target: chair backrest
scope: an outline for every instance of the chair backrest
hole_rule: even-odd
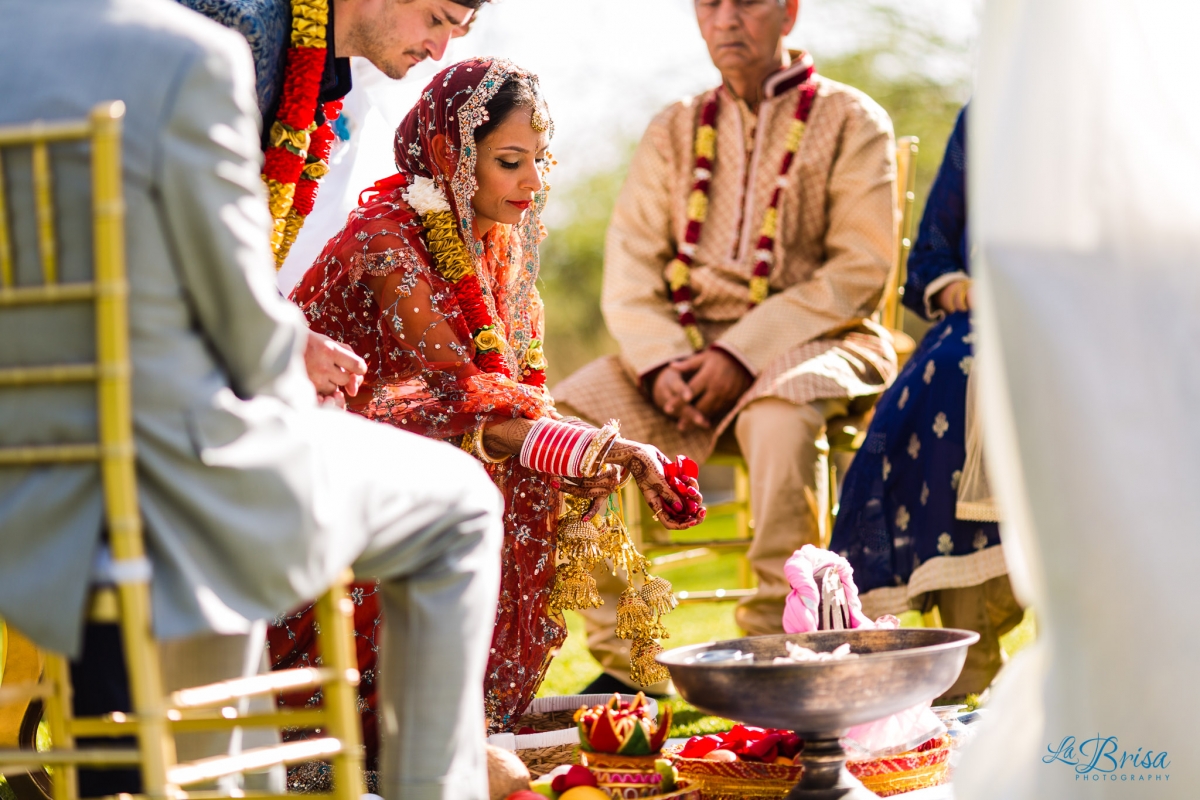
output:
[[[94,381],[97,385],[98,441],[93,444],[0,447],[0,466],[35,465],[97,460],[101,467],[107,519],[115,559],[143,557],[134,475],[127,298],[128,292],[124,255],[124,223],[120,147],[124,104],[119,101],[98,105],[87,120],[46,122],[0,127],[0,313],[15,307],[94,302],[96,358],[93,364],[51,364],[0,369],[0,385],[12,387]],[[49,144],[80,139],[91,144],[91,164],[94,274],[91,282],[60,283]],[[42,281],[39,285],[16,286],[13,238],[9,225],[10,201],[6,190],[3,150],[16,147],[30,147],[38,250]]]
[[[95,361],[90,363],[27,364],[0,369],[0,388],[95,383],[98,424],[96,442],[0,446],[0,467],[20,467],[87,462],[98,462],[104,497],[104,518],[115,572],[125,576],[117,584],[121,603],[123,640],[138,725],[144,784],[148,787],[166,786],[166,766],[174,760],[173,740],[166,725],[165,695],[156,645],[151,632],[149,597],[150,564],[146,557],[137,497],[132,412],[127,279],[125,259],[121,142],[125,103],[115,101],[98,104],[87,119],[0,126],[0,315],[20,307],[92,303],[94,310]],[[50,144],[76,141],[90,146],[92,241],[92,272],[91,281],[61,283],[50,153]],[[29,147],[37,249],[42,281],[17,286],[15,240],[9,220],[15,216],[5,184],[4,151]],[[75,796],[73,768],[55,771],[55,796]],[[71,744],[71,731],[53,723],[63,715],[51,714],[51,735],[58,746]]]
[[[897,171],[896,188],[896,202],[899,213],[899,233],[895,260],[887,282],[881,308],[881,323],[890,330],[902,330],[903,308],[901,301],[906,280],[906,263],[912,243],[915,196],[915,163],[919,148],[919,139],[913,135],[897,139],[896,156]]]

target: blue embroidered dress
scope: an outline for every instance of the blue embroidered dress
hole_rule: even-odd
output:
[[[946,315],[930,306],[940,288],[967,274],[969,265],[966,208],[966,107],[960,113],[930,195],[909,262],[904,303],[924,318],[944,316],[931,328],[891,388],[880,398],[863,446],[847,472],[830,549],[849,559],[858,587],[870,614],[897,613],[908,608],[908,600],[928,590],[974,585],[995,576],[999,551],[983,553],[999,544],[998,524],[956,519],[955,510],[965,456],[966,384],[973,360],[971,316],[965,312]]]

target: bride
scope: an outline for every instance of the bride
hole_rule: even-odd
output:
[[[555,547],[562,492],[592,501],[584,520],[599,512],[620,481],[631,475],[658,518],[669,528],[688,528],[704,518],[694,478],[667,478],[672,466],[657,448],[620,438],[615,424],[599,429],[558,416],[545,386],[542,303],[536,288],[539,267],[538,244],[544,235],[539,218],[546,199],[547,146],[553,129],[535,76],[504,60],[472,59],[444,69],[430,83],[395,134],[395,159],[400,172],[363,193],[358,207],[291,294],[313,329],[353,347],[370,365],[363,388],[346,406],[366,417],[451,443],[478,456],[506,500],[503,575],[485,689],[489,731],[508,730],[531,700],[566,632],[561,617],[548,606],[556,571]],[[356,593],[360,664],[370,705],[378,605],[362,600],[374,587]],[[272,630],[272,652],[277,665],[310,654],[299,614]]]

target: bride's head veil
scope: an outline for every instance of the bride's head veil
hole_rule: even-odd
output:
[[[434,179],[446,193],[460,228],[460,233],[470,250],[475,242],[471,226],[474,216],[471,200],[477,188],[475,173],[478,151],[475,131],[489,120],[487,105],[509,80],[526,81],[532,90],[541,111],[537,77],[504,59],[472,58],[447,67],[433,78],[396,131],[394,150],[397,168],[402,173]],[[521,241],[535,246],[539,239],[540,215],[547,199],[544,188],[535,195],[534,202],[520,225]],[[431,154],[432,142],[437,133],[446,136],[454,166],[452,175],[443,174]],[[548,135],[553,135],[553,124],[547,120]]]
[[[553,135],[553,125],[541,99],[537,76],[504,59],[474,58],[454,64],[435,75],[398,128],[393,148],[399,173],[433,179],[443,189],[459,226],[459,232],[478,270],[483,258],[483,243],[476,240],[472,226],[474,216],[472,200],[477,188],[475,173],[478,154],[477,129],[490,120],[487,106],[507,82],[514,80],[526,82],[533,96],[535,121],[545,123],[548,137]],[[506,287],[505,297],[488,298],[506,321],[513,369],[517,371],[527,349],[541,336],[541,301],[535,288],[540,268],[538,246],[544,234],[540,219],[548,189],[543,168],[543,188],[535,193],[532,204],[508,236],[497,241],[507,268],[503,281]],[[453,166],[452,174],[444,174],[431,154],[433,138],[440,133],[446,137]]]
[[[433,267],[433,258],[420,234],[422,220],[403,196],[417,176],[432,180],[444,191],[458,225],[458,231],[479,273],[484,266],[484,245],[474,239],[472,199],[476,190],[477,130],[488,121],[488,104],[511,79],[525,82],[533,99],[536,125],[545,122],[548,135],[554,130],[539,94],[536,76],[507,61],[498,59],[471,59],[454,64],[434,76],[397,130],[393,149],[399,174],[380,180],[360,195],[360,204],[291,294],[312,321],[323,312],[317,307],[329,300],[335,308],[345,301],[332,296],[348,290],[337,288],[345,281],[356,284],[371,253],[377,253],[382,242],[393,248],[397,233],[409,244],[406,257],[420,259]],[[493,266],[490,280],[480,280],[485,299],[507,331],[509,374],[518,375],[533,342],[541,337],[542,320],[541,301],[536,289],[539,267],[538,245],[542,237],[540,215],[545,205],[547,189],[543,167],[543,186],[517,225],[497,225],[488,237]],[[447,137],[453,172],[444,174],[432,156],[432,142],[438,133]],[[345,342],[365,347],[375,334],[374,327],[342,335]],[[374,303],[367,297],[361,310],[369,316]],[[491,282],[498,291],[492,296]]]

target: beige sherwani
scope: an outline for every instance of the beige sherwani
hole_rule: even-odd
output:
[[[757,113],[722,87],[708,216],[698,242],[692,276],[695,314],[707,341],[738,359],[756,380],[730,413],[712,430],[683,433],[641,393],[640,379],[693,351],[671,305],[665,272],[686,229],[686,202],[693,180],[695,129],[708,93],[671,105],[650,124],[635,154],[608,232],[602,310],[622,352],[589,364],[554,389],[559,404],[595,421],[618,417],[627,436],[703,460],[711,454],[720,435],[751,406],[776,410],[758,414],[764,425],[738,424],[733,429],[750,465],[757,540],[776,540],[757,560],[761,599],[771,603],[758,622],[740,613],[739,620],[754,627],[779,628],[785,586],[781,562],[797,546],[816,539],[808,499],[814,478],[811,467],[769,467],[779,478],[767,487],[754,475],[758,458],[807,461],[825,416],[862,397],[868,404],[895,376],[895,355],[885,332],[868,321],[879,302],[895,254],[894,155],[892,128],[886,112],[859,91],[818,76],[818,91],[795,162],[782,182],[778,176],[797,103],[803,65],[799,61],[769,78]],[[776,185],[783,187],[769,298],[750,310],[749,290],[759,230]],[[786,443],[795,429],[805,429],[793,448]],[[748,429],[765,426],[788,428],[771,434]],[[756,448],[749,441],[757,437],[765,446]]]

